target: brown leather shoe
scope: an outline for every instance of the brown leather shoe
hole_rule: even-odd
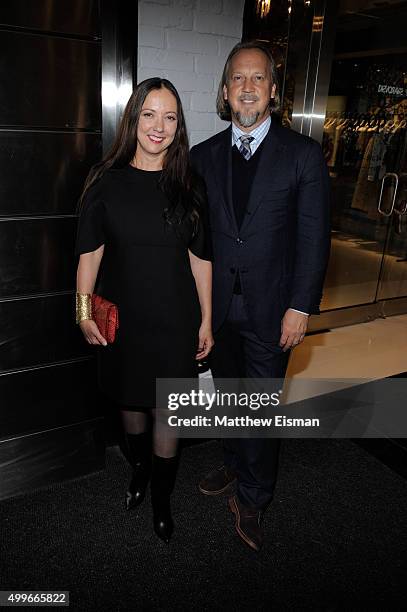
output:
[[[245,543],[251,548],[257,552],[260,550],[263,543],[263,532],[261,526],[262,512],[251,509],[243,505],[236,494],[235,496],[229,498],[228,503],[230,510],[235,514],[235,527],[238,534]]]
[[[207,476],[202,479],[199,484],[199,489],[202,494],[214,496],[220,494],[228,489],[236,480],[236,473],[225,465],[220,465],[220,466],[211,471]]]

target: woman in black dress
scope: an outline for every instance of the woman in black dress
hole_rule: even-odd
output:
[[[161,428],[154,427],[151,434],[148,425],[149,417],[155,413],[155,378],[189,378],[197,375],[197,361],[206,357],[213,346],[211,326],[211,288],[212,274],[204,184],[191,171],[185,122],[179,96],[173,85],[165,79],[151,78],[139,84],[129,100],[112,149],[99,164],[93,167],[87,179],[82,197],[75,253],[80,256],[77,274],[77,319],[87,342],[98,346],[98,381],[102,391],[120,407],[127,443],[126,453],[134,471],[126,496],[127,510],[142,503],[150,476],[155,532],[168,543],[173,529],[170,507],[170,496],[174,486],[177,466],[177,441],[172,437],[163,435]],[[114,342],[108,345],[91,317],[89,302],[92,291],[118,305],[119,325]]]

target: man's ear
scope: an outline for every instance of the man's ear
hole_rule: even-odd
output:
[[[223,96],[224,100],[227,100],[228,99],[227,92],[227,87],[225,83],[223,86]]]
[[[270,98],[273,99],[275,96],[276,88],[276,84],[273,84],[271,92],[271,94]]]

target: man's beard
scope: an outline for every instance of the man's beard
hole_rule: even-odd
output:
[[[243,127],[248,128],[255,124],[260,116],[260,112],[257,111],[257,112],[245,114],[241,112],[238,112],[234,113],[236,119],[239,124]]]

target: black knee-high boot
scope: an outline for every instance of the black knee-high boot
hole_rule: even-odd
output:
[[[126,433],[125,435],[127,444],[128,460],[133,469],[132,477],[125,498],[125,506],[127,510],[132,509],[141,504],[144,499],[147,487],[151,474],[151,463],[152,455],[151,432],[147,431],[139,434],[134,434]]]
[[[170,499],[175,483],[178,464],[178,456],[167,458],[163,458],[153,454],[153,461],[151,487],[151,496],[153,512],[153,520],[154,530],[158,537],[167,543],[169,542],[174,528],[173,521],[171,514]]]

